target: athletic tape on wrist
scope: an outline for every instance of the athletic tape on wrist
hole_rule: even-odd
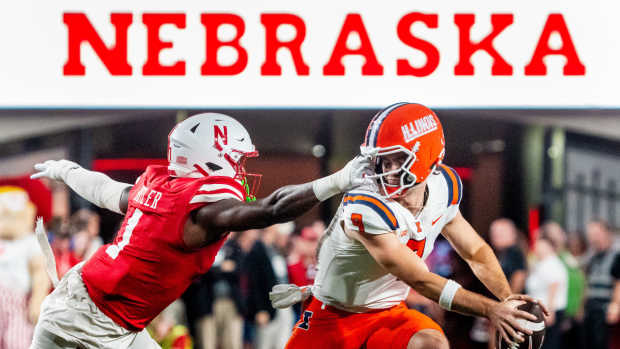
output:
[[[440,295],[438,303],[444,309],[450,311],[452,307],[452,302],[455,295],[458,289],[461,288],[461,285],[454,281],[449,279],[445,285]]]

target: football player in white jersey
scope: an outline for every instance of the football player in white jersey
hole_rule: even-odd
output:
[[[508,283],[492,250],[463,217],[458,209],[462,194],[462,185],[458,174],[451,168],[442,164],[445,153],[445,143],[441,123],[433,111],[419,104],[397,103],[379,112],[370,122],[361,151],[376,160],[376,187],[348,191],[329,228],[319,253],[318,273],[312,288],[313,297],[308,300],[286,348],[356,349],[361,348],[448,348],[448,342],[439,325],[426,316],[405,306],[404,301],[411,287],[445,309],[470,315],[487,317],[506,339],[512,343],[523,341],[522,333],[532,334],[525,321],[537,319],[532,315],[515,308],[526,300],[535,301],[525,295],[512,295]],[[447,239],[480,280],[500,301],[493,300],[465,290],[455,282],[430,272],[423,261],[431,252],[436,239],[440,232]],[[271,297],[275,306],[285,306],[299,294],[291,285],[275,287]]]

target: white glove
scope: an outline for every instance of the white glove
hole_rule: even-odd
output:
[[[80,168],[82,167],[74,162],[67,160],[63,159],[61,160],[48,160],[43,163],[38,163],[34,165],[35,170],[40,171],[30,176],[30,178],[34,179],[38,178],[45,177],[55,180],[59,180],[65,182],[68,172],[73,169]]]
[[[345,192],[366,184],[370,181],[373,182],[366,177],[375,173],[372,167],[372,163],[370,157],[359,155],[347,163],[343,169],[334,174],[338,175],[336,183],[341,192]]]
[[[115,181],[106,175],[99,172],[86,170],[76,163],[68,160],[49,160],[42,163],[37,164],[33,167],[39,172],[30,176],[34,178],[46,177],[55,180],[63,181],[67,185],[80,196],[86,200],[100,207],[105,208],[118,213],[122,213],[119,203],[124,191],[132,185]]]
[[[374,173],[371,166],[371,159],[369,156],[359,155],[346,164],[344,168],[329,176],[318,179],[313,182],[313,189],[315,194],[319,201],[323,201],[338,193],[345,192],[363,185],[369,184],[373,181],[368,176]]]
[[[292,284],[278,284],[273,287],[271,292],[268,294],[272,304],[272,307],[280,309],[288,308],[294,304],[304,301],[312,295],[311,287],[309,286],[300,287],[296,285]]]

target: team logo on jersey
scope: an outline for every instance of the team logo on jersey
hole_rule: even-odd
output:
[[[308,311],[306,310],[303,315],[303,319],[302,321],[297,327],[304,330],[308,330],[310,326],[309,325],[309,321],[313,314],[313,312],[312,311]]]
[[[405,142],[408,143],[421,136],[431,132],[437,129],[438,127],[437,123],[431,114],[430,114],[407,124],[402,125],[401,128],[404,138]]]

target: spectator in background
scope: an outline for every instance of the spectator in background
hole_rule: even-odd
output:
[[[490,244],[497,256],[498,260],[514,294],[519,294],[524,292],[527,273],[527,269],[526,260],[523,251],[519,243],[520,233],[512,220],[505,218],[500,218],[493,221],[489,228],[489,240]],[[473,339],[477,338],[478,342],[482,343],[488,339],[488,348],[494,348],[496,338],[493,327],[489,326],[486,318],[477,318],[470,334]],[[487,328],[488,335],[485,338],[483,328]]]
[[[292,238],[292,247],[287,259],[287,269],[290,283],[294,284],[301,287],[304,286],[313,285],[316,274],[317,254],[318,245],[324,230],[319,230],[325,226],[315,223],[302,229],[300,234]],[[301,312],[302,303],[298,303],[291,306],[294,313],[294,319],[299,319]]]
[[[249,292],[247,304],[249,318],[254,320],[256,328],[255,349],[279,349],[284,348],[292,330],[293,324],[293,313],[291,309],[274,309],[269,298],[269,293],[274,285],[288,283],[288,279],[286,259],[275,245],[281,226],[276,225],[265,228],[259,240],[257,240],[245,261]]]
[[[244,327],[243,332],[243,347],[249,349],[253,349],[254,337],[254,319],[249,319],[247,309],[247,303],[250,291],[248,287],[249,282],[247,273],[243,270],[245,262],[245,259],[257,240],[259,235],[259,230],[254,229],[237,233],[235,238],[244,256],[242,263],[242,271],[240,277],[240,289],[245,311],[243,315],[245,318],[243,324]]]
[[[253,230],[249,230],[237,233],[235,238],[245,258],[251,250],[258,239],[260,230],[256,229],[251,229]]]
[[[71,230],[70,224],[55,216],[49,226],[49,230],[51,238],[51,247],[54,255],[58,277],[61,279],[70,269],[82,260],[77,256],[73,250],[71,234]]]
[[[490,228],[490,242],[497,256],[501,266],[510,284],[512,292],[516,294],[522,293],[524,289],[527,272],[526,261],[523,253],[518,244],[518,231],[514,223],[510,220],[506,218],[501,218],[492,222]]]
[[[293,238],[292,249],[288,257],[288,273],[290,283],[300,286],[313,285],[316,272],[316,252],[320,238],[323,232],[316,229],[314,225],[302,228],[300,235]]]
[[[37,320],[41,304],[50,287],[50,283],[45,270],[45,260],[33,232],[36,209],[30,201],[27,193],[21,188],[9,186],[0,186],[0,349],[24,349],[29,347],[32,337],[33,327]]]
[[[585,287],[585,276],[579,265],[577,258],[567,249],[568,241],[567,234],[558,223],[552,221],[544,224],[541,228],[541,233],[548,237],[555,248],[555,251],[566,269],[568,277],[567,303],[565,311],[565,320],[562,325],[561,323],[565,347],[583,348],[579,334],[581,331],[581,327],[575,319],[581,311]]]
[[[295,223],[291,221],[291,222],[282,223],[276,225],[277,231],[276,237],[274,242],[274,246],[279,250],[282,255],[288,256],[292,247],[292,243],[291,236],[295,229]]]
[[[177,300],[164,309],[158,316],[154,318],[147,328],[148,331],[152,338],[160,345],[162,349],[192,349],[193,345],[192,340],[187,327],[182,324],[179,318],[182,311],[183,306],[181,302]]]
[[[581,232],[573,232],[569,234],[567,244],[568,251],[574,256],[577,261],[579,268],[583,270],[585,269],[590,257],[588,254],[587,241],[586,243],[585,233]]]
[[[595,252],[587,265],[586,272],[587,286],[585,306],[585,317],[584,321],[585,337],[588,341],[590,349],[607,349],[609,345],[610,330],[608,326],[617,324],[620,313],[620,253],[612,247],[613,241],[612,235],[606,223],[602,221],[592,221],[587,226],[587,236],[590,246]]]
[[[191,331],[196,340],[196,347],[204,349],[242,349],[244,303],[242,298],[241,279],[241,267],[246,254],[249,247],[243,245],[248,236],[259,234],[256,230],[246,232],[234,233],[217,253],[211,269],[201,277],[199,282],[192,284],[184,294],[183,299],[187,307],[187,312],[190,323]]]
[[[98,214],[91,210],[87,209],[80,209],[71,216],[70,221],[70,228],[74,246],[74,251],[77,257],[83,260],[90,258],[103,243],[103,239],[100,237],[99,232],[100,218]]]
[[[212,312],[199,324],[202,335],[202,349],[242,349],[243,317],[244,310],[240,286],[240,280],[241,268],[245,255],[236,238],[230,238],[216,255],[214,264],[207,274],[205,280],[212,286]]]
[[[564,314],[567,305],[568,285],[568,273],[562,262],[555,252],[557,247],[553,243],[546,231],[542,230],[539,234],[534,247],[534,253],[536,261],[532,267],[526,281],[526,286],[528,294],[537,299],[541,300],[547,307],[549,311],[549,315],[545,320],[546,324],[545,341],[544,339],[543,349],[562,349],[562,336],[560,324],[563,322]]]

